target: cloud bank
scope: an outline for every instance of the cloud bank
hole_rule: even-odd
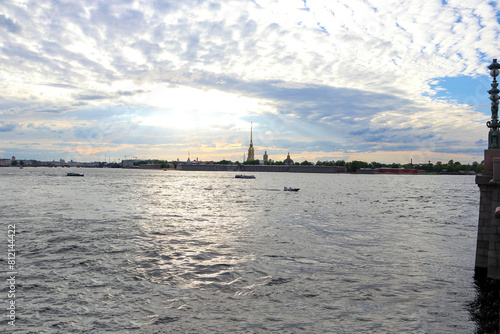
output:
[[[303,1],[284,0],[264,1],[68,1],[52,2],[26,1],[0,3],[0,89],[0,156],[15,155],[20,158],[95,160],[107,156],[117,160],[132,156],[184,160],[188,151],[201,159],[242,159],[248,145],[250,122],[254,122],[254,141],[257,156],[267,151],[274,160],[282,160],[289,150],[295,160],[355,159],[388,162],[422,162],[452,159],[464,162],[481,161],[487,135],[488,95],[482,89],[489,86],[486,66],[498,56],[499,12],[498,3],[478,0],[464,2],[458,1]],[[470,104],[443,92],[459,77],[467,77],[477,84],[470,88]]]

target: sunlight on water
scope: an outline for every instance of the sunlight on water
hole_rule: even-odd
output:
[[[52,168],[1,168],[0,183],[3,188],[1,211],[4,225],[16,223],[20,293],[18,297],[19,330],[51,333],[112,330],[137,333],[176,332],[196,333],[223,332],[359,333],[364,332],[403,333],[469,333],[475,330],[467,308],[475,296],[473,277],[479,192],[472,176],[433,176],[258,173],[255,179],[235,179],[231,172],[197,172],[82,169],[85,178],[67,178],[67,170]],[[283,186],[300,187],[300,192],[283,192]]]

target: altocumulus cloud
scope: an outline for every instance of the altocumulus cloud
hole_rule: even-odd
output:
[[[17,125],[18,124],[12,123],[8,123],[0,122],[0,132],[10,132],[16,129]]]
[[[3,14],[0,14],[0,27],[4,28],[5,29],[9,32],[14,33],[18,32],[20,29],[20,28],[12,19],[7,17]]]
[[[0,2],[0,90],[0,146],[4,152],[15,155],[20,145],[12,146],[13,140],[25,145],[25,152],[38,152],[36,158],[55,159],[54,154],[71,155],[70,147],[86,146],[74,155],[89,160],[105,155],[120,158],[127,156],[170,158],[184,157],[188,151],[203,159],[227,158],[240,161],[248,142],[249,123],[254,122],[255,147],[281,158],[288,150],[296,160],[335,159],[354,159],[388,161],[411,159],[413,155],[423,160],[452,159],[466,161],[481,160],[488,115],[474,106],[456,103],[452,95],[447,99],[435,97],[439,86],[431,84],[440,78],[477,77],[487,74],[486,67],[497,54],[499,4],[484,0],[463,2],[415,1],[271,1],[258,0],[250,1],[101,1],[43,2],[42,1]],[[59,132],[57,138],[47,137],[46,124]],[[16,134],[13,130],[21,127],[29,129],[29,135]]]

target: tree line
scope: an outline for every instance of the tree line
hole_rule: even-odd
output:
[[[432,163],[431,162],[414,164],[410,163],[405,164],[397,163],[390,163],[390,164],[375,162],[369,162],[355,160],[347,162],[343,160],[331,161],[320,161],[312,162],[305,160],[301,162],[295,162],[294,165],[339,166],[345,166],[348,173],[349,172],[355,172],[359,169],[364,168],[369,168],[373,169],[380,168],[393,168],[416,169],[421,170],[427,173],[466,173],[470,172],[481,173],[484,167],[484,162],[474,162],[471,164],[463,164],[457,161],[450,160],[446,163],[439,161]],[[151,163],[156,164],[161,164],[161,168],[177,167],[177,161],[170,162],[165,160],[145,160],[143,161],[134,162],[134,165],[138,165]],[[256,165],[260,164],[259,160],[247,161],[241,163],[238,161],[233,162],[233,161],[225,159],[217,162],[210,161],[209,163],[226,165],[233,164]],[[271,165],[285,165],[284,161],[272,161],[264,164]]]
[[[318,161],[315,163],[305,160],[301,162],[295,162],[294,165],[305,165],[328,166],[345,166],[348,172],[355,172],[359,169],[364,168],[378,169],[376,168],[393,168],[416,169],[421,170],[427,173],[453,173],[470,172],[481,173],[484,167],[484,162],[474,162],[471,164],[463,164],[457,161],[450,160],[446,163],[439,161],[432,163],[431,162],[414,164],[410,163],[405,164],[397,163],[386,163],[358,161],[358,160],[347,162],[343,160],[331,161]],[[240,164],[238,161],[234,162],[227,160],[223,160],[214,163],[219,164]],[[242,164],[249,165],[256,165],[260,164],[258,159],[253,161],[246,161]],[[275,162],[265,164],[274,165],[284,165],[284,161],[273,161]]]
[[[348,172],[355,172],[361,168],[393,168],[416,169],[421,170],[427,173],[450,173],[450,174],[467,172],[481,173],[484,168],[484,161],[480,162],[474,162],[471,164],[463,164],[457,161],[450,160],[446,163],[439,161],[432,163],[431,162],[414,164],[410,163],[405,164],[397,163],[386,164],[375,162],[368,163],[363,161],[355,161],[347,162],[340,160],[336,161],[336,165],[342,166],[346,166]]]

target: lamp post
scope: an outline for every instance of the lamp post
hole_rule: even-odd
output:
[[[490,129],[488,139],[488,149],[496,149],[500,148],[500,124],[498,116],[499,104],[499,95],[500,91],[498,88],[499,83],[497,82],[496,78],[500,73],[500,65],[497,61],[497,59],[493,59],[493,62],[488,67],[490,74],[493,78],[492,87],[488,92],[490,95],[491,104],[492,118],[490,122],[489,120],[486,124]]]

